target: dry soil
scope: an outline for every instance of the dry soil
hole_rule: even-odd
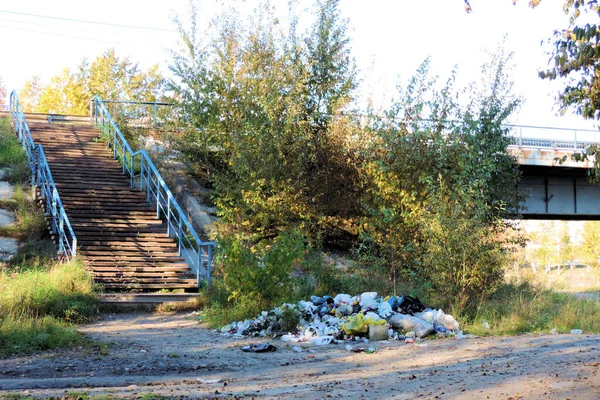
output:
[[[195,314],[155,314],[133,313],[104,315],[101,321],[80,327],[81,331],[101,345],[49,352],[27,357],[19,356],[0,359],[0,397],[15,394],[37,397],[61,397],[74,392],[92,395],[108,395],[113,398],[153,398],[149,394],[171,398],[306,399],[344,398],[349,399],[565,399],[600,399],[600,335],[527,335],[512,337],[468,339],[431,339],[419,344],[407,344],[396,341],[373,342],[366,345],[379,349],[373,354],[348,352],[343,344],[323,346],[301,345],[303,352],[297,352],[289,345],[277,339],[269,339],[278,349],[272,353],[247,353],[240,351],[243,345],[268,341],[267,339],[228,339],[200,325]],[[354,343],[354,347],[365,346]]]

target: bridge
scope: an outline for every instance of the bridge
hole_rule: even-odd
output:
[[[529,194],[522,214],[525,219],[595,220],[600,220],[600,185],[589,184],[589,178],[594,165],[594,159],[582,162],[573,161],[570,156],[576,152],[582,153],[591,145],[600,144],[600,130],[577,130],[543,127],[512,125],[510,131],[511,143],[507,150],[517,158],[522,174],[522,178],[518,185],[519,189]],[[557,161],[566,157],[564,162]]]
[[[64,259],[80,259],[93,274],[95,281],[112,290],[151,291],[161,289],[196,290],[203,282],[210,283],[213,248],[216,243],[202,241],[182,210],[147,153],[143,150],[133,151],[101,99],[96,96],[90,101],[90,118],[48,118],[41,120],[34,114],[28,122],[14,91],[10,97],[10,113],[13,126],[27,154],[32,186],[37,188],[37,196],[43,203],[51,234],[58,246],[59,256]]]

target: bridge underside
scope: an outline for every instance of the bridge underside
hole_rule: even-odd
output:
[[[559,166],[520,165],[523,175],[518,186],[520,190],[530,194],[525,203],[525,209],[522,213],[524,219],[590,220],[600,220],[600,186],[588,183],[590,169]]]

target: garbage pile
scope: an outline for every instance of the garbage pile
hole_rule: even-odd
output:
[[[348,339],[365,340],[369,337],[373,340],[381,340],[375,332],[383,330],[379,326],[387,328],[387,338],[401,340],[411,343],[435,333],[438,337],[451,337],[462,338],[469,337],[459,330],[459,323],[451,316],[442,311],[429,308],[416,298],[408,296],[395,296],[383,297],[374,292],[367,292],[356,296],[340,294],[334,297],[328,296],[311,296],[310,301],[301,301],[295,304],[285,304],[270,311],[264,311],[256,318],[232,323],[216,330],[227,336],[242,337],[254,336],[267,337],[281,336],[282,340],[293,343],[306,342],[318,345],[325,345]],[[289,327],[290,321],[299,321],[293,330]],[[294,332],[284,332],[286,327]]]

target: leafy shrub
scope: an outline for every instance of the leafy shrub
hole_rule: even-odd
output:
[[[229,301],[238,302],[244,299],[254,298],[266,304],[273,304],[289,295],[292,289],[292,280],[290,274],[304,253],[304,238],[298,233],[294,231],[287,233],[282,233],[272,240],[263,239],[255,245],[238,233],[223,236],[218,240],[220,247],[220,259],[224,285],[229,295]]]

